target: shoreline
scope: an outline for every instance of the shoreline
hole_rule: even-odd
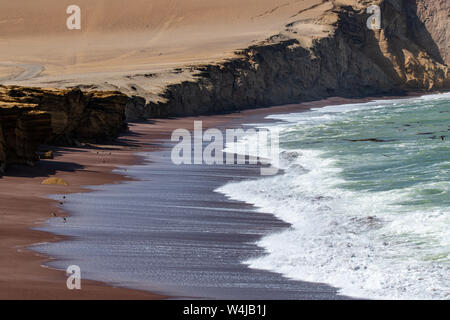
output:
[[[64,271],[54,270],[45,266],[52,258],[41,255],[28,248],[35,243],[47,243],[66,240],[66,238],[32,229],[41,225],[55,213],[62,218],[68,216],[62,207],[54,200],[48,198],[48,194],[59,193],[66,194],[76,192],[89,192],[83,187],[88,184],[118,183],[127,179],[111,172],[116,165],[123,164],[133,164],[137,160],[133,153],[119,145],[114,147],[122,148],[117,155],[118,159],[109,163],[96,164],[97,150],[91,150],[84,148],[52,148],[55,154],[55,160],[40,160],[35,167],[11,166],[4,177],[0,181],[0,188],[3,199],[0,204],[0,211],[2,215],[2,222],[0,228],[2,239],[0,251],[3,258],[0,264],[0,298],[9,300],[18,299],[48,299],[52,300],[69,299],[113,299],[162,299],[166,297],[144,292],[118,288],[96,281],[82,280],[82,290],[75,290],[71,291],[66,288],[66,277]],[[40,185],[42,181],[51,176],[57,176],[69,182],[69,186]]]
[[[172,129],[183,128],[192,129],[193,120],[203,120],[204,128],[246,123],[262,119],[270,114],[306,111],[312,108],[350,103],[359,103],[382,99],[382,96],[373,98],[353,99],[332,98],[318,101],[293,105],[247,110],[232,114],[155,120],[151,123],[130,124],[130,132],[122,135],[115,144],[81,148],[55,148],[55,160],[41,160],[34,168],[24,167],[11,167],[0,181],[0,189],[3,195],[8,195],[9,199],[1,203],[0,209],[5,218],[0,227],[2,235],[6,236],[6,241],[2,241],[0,252],[4,258],[0,266],[0,298],[5,299],[163,299],[168,297],[161,295],[156,295],[147,292],[113,287],[106,283],[83,280],[83,290],[78,292],[66,290],[64,272],[40,267],[53,259],[34,253],[28,247],[36,243],[64,241],[64,237],[56,236],[52,234],[30,229],[41,225],[51,217],[51,212],[55,210],[60,217],[67,215],[57,201],[45,197],[51,194],[65,194],[91,191],[84,186],[121,183],[130,179],[112,171],[119,166],[139,164],[142,160],[136,152],[146,152],[154,150],[153,142],[169,139]],[[55,186],[44,186],[39,183],[49,176],[57,176],[69,182],[69,187]],[[407,98],[412,96],[403,97],[386,97],[386,99]],[[16,215],[19,210],[22,215]],[[14,276],[10,270],[15,270]],[[16,203],[20,203],[19,209]]]

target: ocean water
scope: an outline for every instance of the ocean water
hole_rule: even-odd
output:
[[[284,173],[274,176],[229,183],[215,190],[232,199],[253,204],[262,212],[269,212],[291,225],[289,229],[266,236],[256,243],[265,249],[265,255],[243,261],[252,268],[280,273],[291,279],[326,283],[338,288],[341,294],[363,298],[400,299],[450,299],[450,93],[397,100],[387,100],[314,109],[308,112],[268,116],[276,122],[267,126],[280,133],[280,166]]]

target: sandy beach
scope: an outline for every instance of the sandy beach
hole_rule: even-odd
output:
[[[89,145],[79,148],[54,148],[55,160],[40,160],[35,167],[26,167],[22,166],[10,167],[0,182],[2,197],[0,208],[3,218],[0,226],[2,236],[1,249],[2,259],[0,265],[1,275],[0,286],[1,298],[6,299],[163,299],[165,295],[157,295],[141,291],[113,288],[102,283],[89,281],[83,281],[83,291],[70,291],[66,289],[64,272],[42,267],[52,259],[31,251],[26,247],[39,243],[64,241],[64,237],[57,236],[44,232],[30,230],[41,225],[55,213],[59,217],[67,216],[62,202],[45,198],[51,194],[65,194],[86,192],[85,186],[119,183],[128,179],[111,171],[118,166],[137,164],[142,160],[136,153],[146,151],[158,151],[158,146],[163,141],[168,141],[173,130],[179,128],[192,129],[194,120],[202,120],[204,128],[217,127],[234,127],[244,123],[262,122],[267,114],[296,112],[329,105],[370,101],[370,98],[357,100],[351,99],[331,98],[326,100],[302,104],[252,110],[224,115],[196,117],[152,121],[145,123],[131,123],[129,132],[122,135],[115,143],[108,145]],[[58,177],[68,182],[68,186],[41,185],[42,181],[49,177]],[[280,223],[277,228],[286,228],[286,224]]]
[[[296,190],[304,171],[287,182],[283,179],[247,193],[236,187],[236,194],[217,191],[222,187],[256,178],[260,166],[175,166],[171,160],[171,133],[178,128],[193,130],[194,121],[202,120],[204,129],[217,128],[221,130],[272,121],[266,115],[296,113],[320,107],[394,99],[449,91],[448,3],[443,0],[402,1],[398,0],[377,0],[379,27],[369,25],[369,2],[364,0],[151,0],[78,0],[80,29],[68,28],[70,0],[13,1],[0,0],[0,229],[0,299],[113,299],[141,300],[190,298],[239,299],[346,299],[350,297],[378,297],[379,291],[360,295],[344,289],[339,272],[358,274],[342,281],[368,287],[384,287],[395,299],[414,287],[416,297],[429,289],[429,297],[442,297],[432,274],[445,275],[438,263],[431,269],[417,267],[424,261],[442,259],[448,252],[423,251],[424,258],[414,265],[418,275],[415,279],[409,266],[402,283],[397,273],[385,259],[390,239],[381,241],[378,256],[372,245],[391,231],[369,238],[372,225],[386,226],[397,217],[374,218],[394,211],[359,210],[360,195],[338,203],[341,213],[325,202],[340,198],[345,191],[339,190],[333,199],[331,189],[321,188],[330,177],[329,172],[311,178],[314,193]],[[402,113],[394,101],[387,112],[366,125],[380,129],[372,132],[344,121],[338,124],[339,137],[354,132],[350,137],[335,138],[331,132],[313,131],[299,126],[294,114],[293,143],[300,150],[325,152],[339,139],[336,154],[352,154],[345,143],[369,142],[387,150],[362,149],[349,160],[363,164],[378,159],[367,171],[368,180],[380,188],[392,185],[384,171],[400,175],[405,164],[385,150],[404,151],[400,159],[416,154],[406,148],[412,140],[426,153],[448,156],[438,143],[448,143],[448,128],[440,123],[449,112],[435,100],[429,104],[442,109],[429,129],[421,117],[411,124],[407,115],[393,123],[391,109]],[[333,227],[347,224],[359,231],[358,215],[320,227],[312,222],[307,232],[324,231],[308,238],[298,236],[278,241],[292,249],[263,246],[262,239],[304,226],[295,219],[311,208],[294,201],[303,196],[319,203],[342,219],[349,213],[371,214],[359,243],[369,242],[358,249],[345,240],[339,242],[341,234],[354,235],[353,230]],[[415,177],[402,177],[419,188],[411,192],[414,201],[421,197],[445,212],[443,185],[434,186],[448,170],[443,165],[424,187],[420,184],[427,168],[418,169]],[[65,266],[79,263],[86,267],[81,290],[67,290]],[[421,244],[415,247],[414,239],[423,237],[418,227],[410,230],[411,239],[396,238],[391,242],[404,243],[414,252],[422,252]],[[299,261],[311,269],[329,272],[305,282]],[[328,245],[324,239],[337,232],[329,242],[344,244],[344,250],[326,256]],[[429,213],[430,230],[448,239],[441,227],[448,222],[432,222],[436,215]],[[37,148],[41,152],[53,151],[54,158],[35,162]],[[415,221],[398,224],[404,228],[425,225],[420,213]],[[61,178],[67,185],[41,184],[47,178]],[[305,163],[334,171],[312,156]],[[273,255],[270,261],[255,266],[249,260]],[[368,200],[361,204],[377,207],[390,202]],[[387,169],[379,174],[385,180],[375,181],[374,177],[382,163]],[[407,139],[408,143],[394,147],[384,144]],[[279,214],[277,210],[291,213],[294,222]],[[261,205],[244,197],[262,197]],[[422,116],[429,112],[413,101]],[[127,121],[129,130],[115,137]],[[413,158],[418,167],[429,159]],[[383,139],[385,128],[392,126],[390,136]],[[299,161],[298,167],[309,173],[307,165]],[[405,213],[415,213],[416,208],[406,206]],[[301,145],[308,141],[322,149]],[[274,210],[263,204],[278,202]],[[320,210],[310,216],[320,221]],[[313,246],[299,248],[310,239]],[[448,248],[444,238],[438,248]],[[393,194],[403,186],[391,188]],[[40,145],[44,142],[58,146]]]
[[[143,292],[113,288],[99,282],[89,281],[83,281],[83,291],[71,291],[67,289],[65,284],[66,278],[64,272],[52,270],[41,266],[50,260],[27,249],[30,244],[64,240],[60,237],[42,232],[31,230],[49,218],[54,213],[62,218],[66,215],[62,207],[57,202],[47,199],[46,195],[50,193],[59,193],[82,192],[85,184],[95,184],[112,183],[120,181],[124,178],[110,172],[118,164],[130,164],[136,161],[131,147],[120,145],[103,146],[99,148],[87,149],[60,148],[55,150],[55,160],[41,161],[34,167],[27,167],[21,166],[9,168],[7,175],[0,180],[1,199],[0,208],[2,219],[0,226],[1,233],[0,292],[0,299],[154,299],[163,297]],[[41,185],[41,181],[51,176],[57,176],[70,182],[68,187]],[[114,150],[114,157],[108,156],[110,150]]]

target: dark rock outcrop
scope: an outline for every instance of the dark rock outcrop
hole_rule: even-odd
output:
[[[11,86],[0,86],[0,101],[21,106],[26,105],[32,107],[36,110],[47,112],[51,115],[52,131],[52,136],[49,142],[63,144],[72,144],[76,141],[87,141],[94,142],[114,139],[125,128],[125,106],[128,102],[128,98],[120,92],[104,92],[100,91],[84,92],[78,89],[51,89],[31,88]]]
[[[264,42],[241,51],[238,57],[219,64],[198,67],[195,80],[169,85],[158,101],[149,101],[145,103],[134,96],[127,115],[129,120],[151,118],[227,112],[249,108],[287,104],[325,98],[330,96],[355,97],[386,94],[400,94],[410,91],[431,91],[449,88],[448,67],[441,58],[440,46],[436,44],[427,30],[435,27],[425,17],[421,6],[411,6],[409,0],[381,0],[377,1],[360,1],[354,6],[336,6],[315,23],[333,26],[333,31],[328,36],[314,39],[311,47],[303,46],[294,34],[287,32],[281,33]],[[366,27],[366,22],[369,16],[365,9],[371,4],[379,4],[383,12],[382,30],[371,30]],[[305,21],[299,20],[286,26],[288,30],[293,27],[301,27]]]
[[[7,163],[31,164],[38,159],[36,152],[40,144],[50,137],[52,131],[51,126],[51,119],[49,114],[45,112],[35,110],[33,106],[21,106],[0,104],[0,167],[2,172]]]
[[[0,86],[0,167],[8,163],[26,163],[31,164],[38,159],[36,152],[40,144],[45,143],[64,145],[72,145],[81,142],[97,142],[111,140],[117,137],[120,132],[126,128],[125,117],[125,107],[129,98],[119,92],[100,92],[96,91],[85,93],[77,89],[51,89],[29,88],[13,86]]]
[[[419,43],[422,47],[427,48],[429,53],[438,61],[445,64],[450,65],[450,37],[449,33],[450,25],[450,1],[446,0],[404,0],[407,11],[409,33],[416,43]]]

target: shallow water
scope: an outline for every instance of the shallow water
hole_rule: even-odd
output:
[[[149,162],[141,165],[132,166],[121,172],[141,180],[95,187],[93,192],[67,195],[64,200],[58,195],[53,197],[64,202],[64,209],[72,213],[65,224],[60,218],[51,219],[46,226],[39,229],[71,237],[66,241],[36,246],[34,249],[56,259],[48,266],[64,270],[71,264],[80,266],[82,279],[93,279],[119,286],[145,290],[177,297],[232,299],[343,299],[336,294],[336,289],[326,285],[289,280],[278,273],[252,269],[240,262],[265,254],[264,249],[255,244],[264,235],[284,230],[289,226],[270,214],[262,214],[254,210],[253,206],[227,199],[222,195],[212,191],[231,180],[238,181],[254,178],[260,171],[257,166],[175,166],[170,163],[170,145],[160,145],[161,151],[144,154]]]
[[[326,107],[308,112],[268,116],[279,121],[269,126],[280,133],[281,165],[285,172],[278,176],[231,183],[217,189],[231,199],[250,202],[257,206],[261,212],[270,212],[292,225],[290,229],[267,236],[256,243],[270,254],[245,261],[254,269],[278,272],[292,279],[327,283],[340,289],[340,293],[355,297],[393,299],[450,299],[450,93],[415,98]]]

